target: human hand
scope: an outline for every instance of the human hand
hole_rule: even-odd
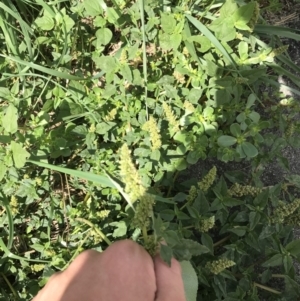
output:
[[[114,243],[110,246],[102,253],[92,250],[86,251],[80,254],[64,272],[56,273],[51,277],[46,285],[32,301],[125,301],[185,301],[184,287],[181,275],[181,268],[178,260],[172,259],[170,268],[158,255],[152,259],[148,253],[138,244],[129,240],[123,240]]]

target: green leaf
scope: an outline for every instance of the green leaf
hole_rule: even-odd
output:
[[[239,55],[241,59],[242,60],[247,59],[248,57],[248,43],[244,41],[241,41],[238,46],[238,49]]]
[[[203,24],[195,18],[189,15],[186,15],[186,17],[200,32],[204,34],[216,48],[217,49],[223,54],[224,58],[226,58],[232,65],[235,69],[237,69],[237,65],[235,61],[228,52],[225,48],[216,37],[217,36],[213,35],[211,31]]]
[[[22,146],[22,145],[13,141],[11,143],[11,149],[13,156],[13,158],[16,168],[21,168],[25,165],[26,161],[26,160],[30,155]]]
[[[71,29],[72,29],[75,24],[75,23],[72,18],[71,18],[67,15],[65,15],[63,19],[64,22],[62,26],[64,31],[67,33],[69,33]]]
[[[103,13],[103,9],[106,9],[106,6],[103,1],[95,0],[84,0],[83,3],[83,4],[88,15],[94,17],[102,14]]]
[[[55,24],[54,21],[54,19],[47,15],[44,15],[44,16],[35,20],[35,24],[38,25],[36,26],[42,30],[49,31],[53,29]]]
[[[99,68],[108,73],[109,72],[114,72],[118,70],[118,63],[115,57],[107,56],[103,56],[99,57],[93,57],[93,59],[98,68]]]
[[[258,212],[250,212],[249,216],[250,226],[250,231],[252,231],[256,226],[259,222],[261,218],[261,214]]]
[[[169,247],[163,244],[160,244],[160,255],[161,259],[165,262],[170,266],[171,266],[171,261],[173,254],[172,249]]]
[[[259,240],[261,240],[269,237],[275,233],[276,232],[276,228],[273,226],[266,226],[262,231],[259,236]]]
[[[184,285],[184,286],[186,301],[195,301],[197,300],[198,282],[198,278],[196,273],[192,265],[189,261],[183,261],[180,263],[181,267],[181,272]]]
[[[201,243],[210,250],[210,252],[213,256],[214,252],[213,241],[210,235],[206,233],[203,233],[201,236]]]
[[[107,45],[111,40],[113,35],[110,29],[106,28],[101,28],[96,31],[97,43],[97,45]]]
[[[224,197],[223,200],[223,202],[222,202],[225,206],[230,207],[236,206],[244,204],[244,201],[239,200],[234,198],[228,197]]]
[[[239,124],[235,123],[233,123],[232,125],[231,123],[230,130],[231,134],[236,137],[239,137],[241,134],[241,129]]]
[[[117,238],[115,237],[124,237],[122,236],[126,235],[127,231],[127,226],[125,222],[123,221],[118,221],[120,222],[116,222],[110,223],[110,225],[116,227],[116,229],[114,229],[113,236],[113,237]]]
[[[272,271],[269,269],[265,270],[261,275],[262,283],[266,283],[271,279],[272,275]]]
[[[283,264],[283,258],[282,254],[276,254],[262,264],[263,267],[270,267],[279,266]]]
[[[243,142],[241,145],[242,149],[247,157],[248,157],[252,158],[257,156],[258,152],[257,148],[252,144],[248,142]]]
[[[6,132],[14,134],[13,133],[17,132],[18,128],[18,111],[16,107],[14,105],[10,104],[6,110],[4,117],[2,119],[2,125]]]
[[[222,41],[224,42],[228,42],[234,40],[236,35],[236,30],[235,30],[233,21],[229,19],[223,19],[219,18],[214,21],[211,24],[209,28],[213,31],[214,31],[217,39]]]
[[[223,6],[221,7],[220,12],[221,18],[229,18],[235,13],[238,8],[236,1],[232,0],[226,0]]]
[[[253,204],[256,206],[258,206],[263,209],[264,208],[266,207],[269,197],[269,189],[265,189],[253,200]]]
[[[176,21],[173,14],[162,13],[161,16],[161,26],[165,33],[169,33],[169,34],[173,33],[176,25]]]
[[[168,231],[164,231],[163,236],[163,237],[166,242],[168,246],[172,248],[173,247],[179,243],[180,243],[180,240],[176,231],[170,230],[166,230]]]
[[[225,135],[218,137],[218,145],[221,146],[226,147],[234,145],[237,141],[238,140],[234,137],[226,135]]]
[[[250,20],[252,18],[255,6],[255,2],[251,2],[239,8],[235,12],[233,15],[234,22],[239,22],[242,24],[247,24]]]
[[[175,214],[173,210],[169,209],[166,209],[159,212],[159,213],[162,219],[168,221],[174,220],[173,219],[175,216]]]
[[[298,239],[299,240],[295,240],[291,242],[287,245],[285,246],[285,250],[294,256],[297,257],[300,255],[300,240]]]
[[[0,162],[0,181],[3,179],[7,171],[7,169],[6,165],[2,162]]]
[[[283,258],[283,263],[284,269],[286,274],[288,274],[293,266],[293,261],[291,256],[285,255]]]
[[[187,239],[182,239],[181,243],[191,254],[191,255],[195,256],[210,252],[210,250],[205,246],[204,246],[197,242],[193,240]]]

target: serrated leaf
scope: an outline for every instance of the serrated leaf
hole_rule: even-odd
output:
[[[225,135],[218,137],[218,145],[221,146],[226,147],[234,145],[237,141],[238,140],[234,137],[226,135]]]
[[[17,132],[18,128],[18,111],[16,107],[14,105],[10,104],[7,109],[3,118],[2,119],[2,125],[6,132],[10,133],[14,134],[13,133]]]
[[[185,247],[191,254],[191,255],[195,256],[210,252],[210,250],[205,246],[204,246],[197,242],[192,240],[186,239],[182,239],[182,243]]]
[[[26,161],[26,160],[30,155],[22,146],[22,145],[13,141],[11,143],[11,149],[13,156],[13,158],[16,168],[21,168],[25,165]]]
[[[160,247],[160,255],[161,259],[165,262],[170,266],[171,264],[171,260],[173,256],[173,253],[171,248],[163,244],[161,244]]]
[[[196,273],[192,265],[189,261],[183,261],[180,263],[181,267],[181,272],[184,285],[184,286],[186,301],[195,301],[197,300],[198,282],[198,278]]]

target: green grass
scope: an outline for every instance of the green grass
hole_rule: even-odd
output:
[[[293,242],[291,227],[298,223],[298,203],[291,190],[299,188],[299,179],[294,175],[272,187],[265,187],[260,175],[264,166],[276,160],[289,173],[289,164],[280,151],[286,146],[299,147],[299,106],[295,99],[279,93],[278,76],[283,76],[299,87],[299,67],[293,63],[279,38],[300,39],[299,31],[265,24],[256,2],[244,4],[233,1],[166,1],[160,2],[141,0],[134,2],[123,1],[71,0],[54,1],[38,0],[5,0],[0,3],[0,259],[0,300],[31,300],[54,272],[64,270],[81,251],[91,248],[101,252],[110,244],[118,239],[130,238],[143,245],[151,254],[162,239],[168,244],[162,248],[161,256],[169,263],[172,254],[195,272],[193,294],[188,296],[188,301],[205,298],[220,300],[228,297],[244,301],[244,291],[256,301],[260,294],[274,301],[280,293],[281,301],[300,297],[299,289],[291,262],[299,259],[299,241]],[[215,169],[201,170],[200,180],[190,177],[189,168],[208,157],[226,163],[234,161],[245,162],[251,166],[247,175],[239,171],[217,174]],[[215,276],[210,269],[210,262],[229,257],[236,265]],[[272,284],[272,266],[279,267],[284,288],[279,292]],[[261,264],[263,277],[254,273],[256,266]],[[296,95],[300,95],[299,88],[284,86]],[[265,85],[272,93],[260,93]],[[242,184],[240,191],[236,191],[236,183]],[[280,209],[286,214],[280,221]],[[252,271],[245,261],[254,266]],[[292,204],[295,211],[288,211]]]

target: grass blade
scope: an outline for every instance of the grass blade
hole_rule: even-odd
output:
[[[102,185],[102,186],[107,187],[116,188],[113,182],[107,176],[103,175],[97,175],[89,172],[85,172],[66,168],[53,165],[52,164],[44,163],[32,160],[27,160],[27,162],[32,163],[38,166],[54,170],[58,172],[60,172],[89,181]]]
[[[274,86],[279,88],[283,88],[285,90],[292,92],[292,93],[297,95],[300,96],[300,91],[283,84],[279,83],[276,81],[269,79],[265,78],[264,81],[265,82],[270,84]]]
[[[31,62],[21,60],[21,59],[14,57],[1,54],[0,53],[0,57],[3,57],[9,60],[11,60],[22,65],[26,66],[27,68],[31,68],[45,73],[53,76],[65,79],[72,80],[85,80],[96,79],[103,76],[106,73],[103,71],[94,76],[85,78],[80,77],[76,76],[66,73],[58,71],[45,67],[36,64]]]
[[[231,56],[220,42],[210,30],[203,24],[195,18],[191,16],[186,14],[186,18],[205,36],[209,39],[212,44],[217,48],[230,63],[237,69],[237,65],[236,63]]]
[[[12,214],[10,208],[9,203],[6,197],[1,190],[1,196],[2,196],[1,200],[4,208],[5,208],[8,220],[9,232],[7,247],[8,251],[9,250],[12,248],[14,235],[14,226]]]
[[[268,25],[256,25],[254,31],[256,33],[263,34],[280,36],[280,37],[292,39],[299,41],[300,41],[300,30],[293,29],[285,27],[281,27]],[[297,32],[299,33],[294,33]]]

